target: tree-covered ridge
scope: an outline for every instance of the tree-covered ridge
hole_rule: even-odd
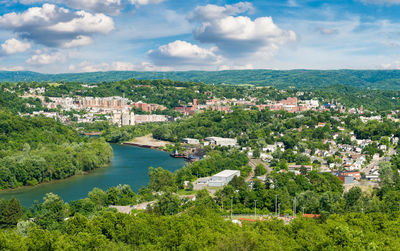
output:
[[[39,117],[21,117],[13,115],[6,111],[0,111],[0,189],[13,188],[25,185],[32,185],[56,179],[63,179],[79,173],[101,167],[109,163],[112,156],[112,149],[104,140],[98,139],[90,139],[81,137],[75,129],[71,128],[49,118]]]
[[[143,79],[169,79],[179,81],[187,81],[202,82],[210,84],[250,84],[260,86],[272,86],[280,88],[286,88],[290,86],[294,86],[298,88],[307,88],[312,89],[334,85],[342,85],[366,88],[396,90],[400,90],[400,71],[396,70],[229,70],[227,71],[191,71],[169,72],[146,72],[118,71],[86,73],[56,74],[43,74],[32,72],[12,72],[0,71],[0,82],[46,81],[70,81],[90,83],[94,83],[125,80],[130,78]]]
[[[23,99],[19,97],[17,93],[7,90],[6,85],[0,85],[0,109],[6,109],[14,113],[19,113],[17,112],[26,113],[31,113],[34,111],[39,111],[43,109],[42,104],[40,99],[36,98],[27,98]]]
[[[66,82],[60,81],[56,84],[52,83],[40,82],[0,83],[0,95],[3,101],[0,105],[11,110],[24,113],[39,110],[41,109],[40,100],[30,98],[18,99],[18,95],[22,95],[30,90],[30,88],[45,88],[44,97],[60,97],[64,96],[75,97],[83,96],[96,97],[124,96],[134,102],[142,101],[148,103],[154,103],[166,106],[169,109],[163,112],[169,115],[178,115],[173,113],[171,109],[180,105],[185,105],[197,98],[199,104],[203,104],[208,100],[213,98],[228,99],[248,99],[253,98],[257,99],[257,104],[264,104],[271,100],[278,100],[285,99],[289,97],[296,97],[300,100],[307,100],[311,99],[318,100],[321,105],[333,102],[343,105],[347,108],[359,108],[362,104],[365,110],[380,111],[398,110],[400,107],[400,91],[392,90],[375,90],[351,86],[342,84],[337,84],[328,86],[318,86],[305,90],[299,86],[296,88],[287,88],[259,87],[244,85],[215,85],[193,82],[174,81],[169,79],[161,80],[149,80],[130,79],[126,80],[108,82],[104,81],[88,86],[81,82]]]

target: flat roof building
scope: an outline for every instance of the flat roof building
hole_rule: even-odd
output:
[[[208,186],[215,187],[220,187],[225,185],[231,181],[235,176],[239,177],[240,175],[240,171],[236,170],[225,170],[212,176],[208,182]]]
[[[229,138],[213,137],[208,137],[204,139],[207,142],[212,145],[225,146],[231,146],[233,147],[237,145],[237,140],[233,138]]]

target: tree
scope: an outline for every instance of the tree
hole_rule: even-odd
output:
[[[255,168],[255,176],[260,176],[264,175],[267,171],[262,163],[259,163]]]
[[[149,170],[149,175],[150,179],[149,188],[153,190],[154,191],[166,191],[169,189],[175,189],[176,185],[174,176],[171,172],[160,167],[156,168],[150,167]]]
[[[379,174],[379,178],[381,187],[386,186],[391,186],[394,184],[393,177],[393,171],[390,162],[380,162],[379,165],[379,171],[378,169]]]
[[[349,209],[353,207],[358,201],[361,198],[362,192],[361,188],[357,186],[353,187],[348,191],[348,192],[344,194],[344,198],[346,203],[346,207]]]
[[[257,148],[257,150],[256,148],[253,152],[253,157],[256,159],[260,158],[260,153],[261,155],[260,151],[261,150]]]
[[[165,193],[159,197],[155,205],[154,210],[157,213],[163,215],[172,215],[178,213],[180,209],[180,204],[181,202],[178,196],[174,194],[170,193]]]
[[[65,217],[65,209],[63,200],[57,195],[52,193],[47,193],[43,199],[44,201],[38,208],[36,213],[35,222],[39,225],[46,228],[57,228],[59,224],[63,222]]]
[[[22,215],[22,209],[19,200],[13,198],[9,200],[0,200],[0,227],[5,228],[3,227],[8,227],[15,226],[18,222]]]

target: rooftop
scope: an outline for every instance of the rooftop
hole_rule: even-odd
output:
[[[213,176],[214,177],[228,177],[236,174],[240,171],[236,170],[225,170],[223,171],[218,173]]]

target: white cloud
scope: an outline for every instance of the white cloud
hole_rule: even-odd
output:
[[[287,5],[290,7],[299,7],[299,5],[296,0],[288,0]]]
[[[166,0],[130,0],[131,4],[135,5],[136,6],[145,5],[154,4],[158,4],[165,1]]]
[[[73,64],[69,66],[69,72],[88,72],[111,71],[169,71],[173,69],[169,67],[161,67],[155,66],[148,62],[143,62],[137,65],[129,62],[118,61],[110,63],[102,63],[94,64],[87,61],[83,61],[77,65],[73,65]]]
[[[254,69],[254,66],[251,64],[248,64],[244,65],[223,65],[218,68],[218,70],[222,71],[225,70],[249,70]]]
[[[110,32],[110,31],[114,29],[114,25],[113,20],[109,17],[103,14],[93,14],[83,11],[79,11],[75,13],[76,17],[72,19],[65,22],[59,22],[47,28],[51,31],[66,33],[82,33],[86,34],[95,33],[101,33],[106,34]]]
[[[27,70],[22,66],[0,66],[0,71],[22,71]]]
[[[279,28],[273,21],[271,17],[262,17],[252,20],[246,16],[233,16],[231,15],[245,12],[251,9],[252,5],[248,3],[239,3],[235,5],[225,5],[224,7],[213,5],[200,6],[195,9],[193,13],[189,16],[189,20],[197,25],[193,32],[194,38],[203,43],[208,43],[215,44],[223,54],[230,56],[245,56],[251,54],[261,54],[271,56],[285,43],[296,40],[296,35],[294,31],[286,31]]]
[[[66,48],[79,47],[91,44],[91,43],[93,43],[93,39],[87,36],[80,35],[76,37],[76,39],[69,41],[65,42],[62,47]]]
[[[35,3],[50,3],[63,4],[69,7],[80,10],[85,10],[96,13],[104,13],[112,15],[116,15],[120,14],[120,12],[124,7],[120,0],[47,0],[49,1],[41,0],[19,0],[20,4],[25,4],[27,5]]]
[[[13,12],[0,16],[0,28],[11,30],[19,35],[19,37],[31,40],[37,43],[52,47],[57,47],[62,46],[66,43],[71,42],[72,45],[79,36],[84,36],[89,37],[95,34],[105,34],[114,29],[114,22],[111,18],[103,14],[93,14],[83,11],[78,11],[74,12],[64,8],[58,7],[52,4],[43,4],[43,7],[34,7],[30,8],[24,12],[20,13]]]
[[[321,33],[319,34],[326,35],[331,35],[338,34],[339,32],[339,30],[338,29],[330,28],[318,28],[320,29],[316,29]]]
[[[27,65],[28,64],[37,66],[46,65],[62,62],[65,62],[66,58],[66,56],[58,52],[56,53],[50,54],[46,53],[42,53],[39,51],[38,50],[38,54],[33,55],[32,57],[26,60]]]
[[[400,70],[400,60],[395,60],[395,61],[391,63],[383,64],[381,66],[382,69],[391,69]]]
[[[22,42],[14,38],[13,38],[6,41],[2,44],[1,45],[2,51],[6,54],[10,55],[11,54],[20,53],[25,51],[31,48],[31,44]]]
[[[222,59],[221,57],[215,54],[216,48],[206,49],[190,43],[185,41],[177,40],[166,45],[159,46],[158,49],[149,51],[148,54],[152,61],[157,65],[177,65],[175,66],[189,65],[196,66],[213,65],[221,63]]]
[[[386,4],[389,5],[393,5],[400,4],[400,0],[358,0],[365,4],[375,4],[382,5]]]
[[[252,4],[248,2],[240,2],[233,5],[218,6],[218,5],[209,4],[205,6],[197,6],[193,12],[189,14],[188,19],[193,22],[206,22],[212,20],[223,18],[231,15],[235,15],[240,13],[251,12],[255,9]]]

